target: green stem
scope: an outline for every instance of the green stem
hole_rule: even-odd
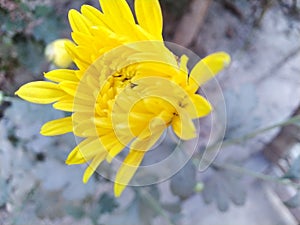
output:
[[[170,220],[168,216],[164,211],[164,210],[158,201],[154,198],[148,192],[144,190],[136,189],[138,196],[146,200],[146,201],[153,210],[167,220],[169,225],[174,225]]]
[[[253,138],[262,133],[264,133],[278,127],[281,127],[293,124],[300,121],[300,115],[297,115],[285,121],[278,123],[272,125],[258,130],[240,137],[231,139],[229,140],[222,141],[218,141],[214,144],[208,147],[207,149],[209,150],[213,149],[221,144],[222,144],[222,147],[226,147],[231,145],[234,144],[240,144],[240,143],[252,138]]]
[[[292,182],[291,180],[287,179],[279,179],[276,177],[275,177],[250,170],[246,169],[242,167],[230,164],[225,164],[213,163],[213,165],[219,168],[220,168],[233,171],[234,172],[251,176],[261,180],[268,181],[276,183],[283,185],[289,185],[294,187],[297,189],[299,189],[300,188],[300,184]]]
[[[222,147],[231,146],[229,145],[235,144],[239,144],[247,140],[255,137],[260,134],[271,130],[278,127],[281,127],[293,124],[300,121],[300,115],[297,115],[285,121],[278,123],[272,125],[248,134],[238,138],[223,141],[218,141],[214,144],[210,146],[207,147],[206,151],[210,151],[219,146],[222,144]],[[300,189],[300,184],[295,183],[288,179],[279,179],[276,177],[271,176],[245,169],[245,168],[230,164],[221,164],[214,162],[211,164],[217,167],[229,170],[239,173],[248,175],[262,180],[269,181],[284,185],[290,185],[298,189]],[[200,162],[196,162],[197,164]]]

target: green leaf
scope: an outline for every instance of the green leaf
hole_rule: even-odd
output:
[[[223,212],[229,210],[230,201],[236,205],[241,205],[245,204],[246,198],[246,192],[240,181],[241,177],[238,175],[226,170],[218,169],[204,182],[204,190],[202,191],[202,195],[205,203],[209,205],[212,201],[216,203],[219,210]]]
[[[283,203],[288,207],[291,208],[296,208],[300,206],[300,192],[298,191],[296,195],[293,196],[293,197]]]
[[[173,194],[178,196],[183,199],[185,199],[192,195],[194,192],[196,184],[196,169],[194,165],[193,165],[191,161],[189,161],[180,171],[171,178],[170,184],[170,188]]]

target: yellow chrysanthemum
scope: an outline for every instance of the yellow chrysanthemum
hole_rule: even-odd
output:
[[[48,122],[41,129],[41,134],[48,136],[57,135],[72,132],[84,140],[75,147],[66,160],[66,164],[76,164],[89,163],[83,177],[83,182],[87,182],[96,169],[103,160],[110,162],[126,147],[130,147],[130,151],[124,160],[115,177],[115,195],[119,196],[130,181],[143,159],[144,155],[157,141],[168,126],[172,126],[175,133],[180,139],[187,140],[197,137],[196,129],[192,120],[207,115],[211,110],[210,104],[196,92],[198,88],[230,62],[230,57],[225,53],[221,52],[210,55],[197,63],[190,73],[187,68],[188,57],[184,55],[179,58],[165,47],[162,37],[162,16],[158,0],[135,0],[136,22],[125,0],[100,0],[102,12],[88,5],[82,6],[81,13],[74,10],[69,11],[69,20],[73,31],[72,36],[75,43],[66,43],[66,47],[73,61],[77,66],[78,70],[59,69],[45,73],[45,78],[51,81],[38,81],[26,84],[19,89],[16,94],[27,101],[43,104],[53,103],[55,109],[71,112],[71,116]]]

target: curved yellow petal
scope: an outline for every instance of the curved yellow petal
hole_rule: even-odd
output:
[[[184,108],[188,111],[190,117],[193,119],[205,116],[209,114],[211,112],[212,108],[211,104],[203,97],[197,94],[193,94],[190,98],[191,104],[188,104],[188,106]]]
[[[157,141],[160,137],[164,131],[165,125],[164,127],[163,121],[159,122],[157,121],[153,123],[155,123],[159,124],[160,130],[154,130],[156,131],[149,137],[144,139],[140,139],[139,137],[133,141],[131,145],[131,149],[129,153],[124,160],[116,175],[114,187],[114,192],[116,197],[120,196],[128,183],[129,183],[142,161],[145,154]],[[155,129],[157,129],[157,127],[156,126]],[[154,128],[153,126],[152,129],[154,129]]]
[[[114,192],[116,197],[119,197],[135,173],[143,159],[144,156],[146,152],[144,151],[131,150],[129,154],[128,154],[120,168],[117,173],[114,186]]]
[[[93,36],[78,32],[73,32],[72,31],[71,36],[73,40],[77,45],[84,46],[88,48],[94,47],[93,46],[93,45],[95,41],[94,37]]]
[[[190,86],[191,86],[193,91],[195,91],[202,85],[212,78],[223,69],[230,64],[230,55],[224,52],[218,52],[210,55],[206,57],[196,64],[195,66],[192,70],[190,74],[189,81]]]
[[[77,92],[77,90],[79,83],[77,82],[68,81],[64,81],[60,83],[59,82],[59,87],[67,93],[72,96],[75,96]]]
[[[90,28],[92,25],[92,23],[88,20],[81,14],[77,11],[73,9],[72,8],[69,12],[68,17],[70,24],[71,27],[74,32],[79,32],[87,34],[90,34]]]
[[[85,171],[84,175],[83,176],[83,183],[87,183],[90,178],[97,168],[101,162],[105,159],[106,155],[106,152],[102,152],[104,153],[99,154],[96,156],[94,158]]]
[[[44,73],[44,77],[52,81],[56,82],[67,81],[72,81],[77,82],[79,81],[76,75],[74,70],[64,69],[56,69],[58,70],[53,70],[46,73]]]
[[[94,25],[98,25],[105,26],[105,23],[102,22],[104,21],[100,19],[103,18],[104,15],[99,10],[92,6],[88,5],[84,5],[81,7],[81,11],[82,15],[92,22]]]
[[[73,97],[69,95],[66,95],[64,96],[57,101],[57,102],[53,104],[53,108],[57,109],[58,110],[69,112],[73,112],[74,110],[74,101]]]
[[[175,116],[172,121],[172,127],[175,133],[180,139],[185,140],[189,140],[194,138],[197,137],[197,131],[193,122],[188,114],[185,110],[181,110],[181,111],[179,114],[179,116]]]
[[[41,129],[40,133],[45,136],[52,136],[64,134],[70,132],[72,132],[73,128],[72,119],[71,117],[64,117],[66,118],[62,118],[55,120],[50,121],[44,124]]]
[[[66,94],[63,90],[60,89],[58,85],[52,82],[40,81],[34,81],[36,82],[31,82],[21,86],[19,90],[14,93],[23,99],[26,100],[30,102],[41,104],[48,104],[54,102],[58,100]]]
[[[121,24],[122,22],[122,20],[126,20],[131,23],[135,23],[135,21],[133,15],[129,6],[126,1],[127,0],[100,0],[100,4],[104,14],[108,14],[112,17],[116,18],[116,20],[120,21]]]
[[[111,23],[109,27],[116,33],[124,35],[131,35],[133,30],[132,31],[132,26],[129,25],[135,25],[135,21],[132,13],[130,9],[130,8],[125,0],[100,0],[101,10],[102,8],[105,18],[105,19],[109,19]]]
[[[201,60],[209,67],[213,74],[217,74],[218,73],[222,70],[229,65],[231,60],[230,55],[224,52],[217,52],[208,56]]]
[[[98,138],[87,138],[76,146],[71,152],[68,156],[66,160],[66,164],[70,165],[73,164],[81,164],[89,161],[98,155],[106,154],[107,152],[105,148],[102,145]]]
[[[158,40],[162,40],[162,32],[163,22],[161,10],[158,0],[135,0],[135,10],[138,22],[141,27],[151,34]]]

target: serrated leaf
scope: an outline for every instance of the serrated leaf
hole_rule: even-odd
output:
[[[180,171],[171,178],[170,184],[170,188],[173,194],[178,196],[181,198],[185,199],[192,195],[194,193],[194,189],[196,184],[196,169],[194,165],[193,165],[191,161],[189,161]]]
[[[205,203],[208,204],[212,202],[216,203],[219,210],[223,212],[228,210],[231,201],[236,205],[241,205],[245,204],[246,198],[246,192],[241,183],[240,177],[230,171],[219,169],[214,171],[216,172],[205,181],[204,190],[202,191],[202,195]]]
[[[298,191],[296,195],[293,196],[293,197],[283,203],[288,207],[291,208],[296,208],[300,206],[300,192]]]
[[[219,183],[218,191],[215,193],[215,197],[217,205],[217,208],[222,212],[226,212],[228,210],[229,206],[229,197],[225,191],[223,189],[221,184]]]
[[[223,186],[224,190],[228,195],[228,196],[235,205],[244,205],[246,201],[246,192],[244,188],[240,185],[240,181],[239,177],[234,176],[233,174],[228,171],[227,170],[224,174],[223,179],[224,179]]]
[[[214,199],[215,193],[217,191],[217,187],[215,183],[215,180],[213,179],[209,179],[205,182],[204,187],[204,188],[202,192],[202,196],[205,203],[208,204],[212,203]]]

